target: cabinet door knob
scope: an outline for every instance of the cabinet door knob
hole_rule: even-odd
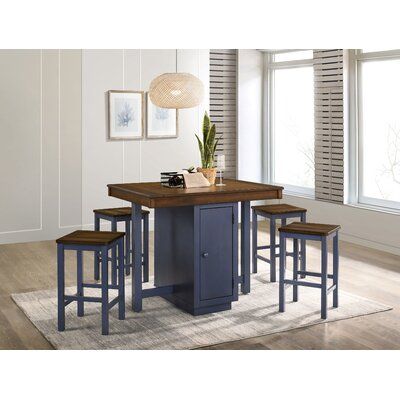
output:
[[[204,252],[202,255],[203,258],[207,258],[209,254],[208,252]]]

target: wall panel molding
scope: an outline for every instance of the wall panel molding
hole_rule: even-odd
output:
[[[0,167],[3,172],[0,179],[0,186],[6,189],[0,200],[0,241],[7,236],[21,233],[26,234],[40,232],[43,228],[43,199],[42,195],[43,175],[43,143],[42,120],[42,50],[0,50],[0,69],[2,73],[0,77],[1,90],[0,95],[0,128],[2,145],[0,155]]]

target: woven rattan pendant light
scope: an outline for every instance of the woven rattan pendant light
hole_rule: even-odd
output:
[[[200,79],[189,73],[165,73],[155,78],[150,84],[149,95],[152,103],[161,108],[177,109],[190,108],[194,107],[201,103],[204,93],[204,88]]]
[[[189,73],[178,73],[178,52],[176,49],[176,73],[165,73],[155,78],[150,84],[149,93],[150,98],[153,104],[161,108],[176,109],[191,108],[200,104],[204,95],[204,91],[203,82],[195,76]]]

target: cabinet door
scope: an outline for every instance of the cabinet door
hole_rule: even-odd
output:
[[[234,257],[233,253],[234,247],[234,210],[232,206],[223,206],[225,207],[205,208],[201,209],[200,214],[200,301],[233,296],[234,286]]]

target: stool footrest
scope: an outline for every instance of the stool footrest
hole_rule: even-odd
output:
[[[82,300],[86,302],[100,302],[102,301],[101,297],[84,296],[72,295],[65,295],[64,297],[66,301],[65,304],[66,305],[70,304],[73,301]]]
[[[319,283],[309,282],[305,281],[301,281],[289,280],[285,279],[284,282],[286,284],[301,286],[313,287],[318,288],[322,288],[322,285]]]
[[[102,287],[102,285],[101,284],[93,283],[83,283],[82,286],[85,287],[90,288],[94,288],[101,289]],[[118,285],[113,284],[109,284],[108,287],[108,289],[119,289]]]
[[[269,258],[262,256],[258,254],[256,254],[257,259],[259,259],[265,262],[269,263],[272,261]],[[293,258],[294,254],[293,252],[286,252],[287,257],[288,256],[292,256]],[[277,257],[281,256],[280,255],[279,253],[274,255]]]
[[[297,271],[298,276],[299,275],[308,276],[318,277],[322,277],[322,274],[317,272],[305,271]],[[329,279],[333,279],[333,274],[327,274],[327,276]]]
[[[119,302],[120,296],[118,296],[116,297],[108,303],[108,310],[109,310],[115,305]]]
[[[257,250],[259,250],[270,249],[271,247],[271,245],[263,245],[261,246],[257,246]],[[279,247],[279,244],[277,244],[276,243],[275,248]]]
[[[327,289],[327,294],[331,293],[335,288],[336,290],[336,284],[334,284]]]
[[[258,260],[259,259],[265,262],[270,263],[270,259],[267,258],[257,254],[256,256]]]
[[[99,297],[86,296],[70,295],[65,295],[64,298],[65,299],[64,306],[66,306],[72,302],[75,301],[82,300],[85,302],[92,302],[101,303],[103,298]],[[108,309],[111,309],[114,305],[118,303],[120,296],[118,296],[108,303]]]

